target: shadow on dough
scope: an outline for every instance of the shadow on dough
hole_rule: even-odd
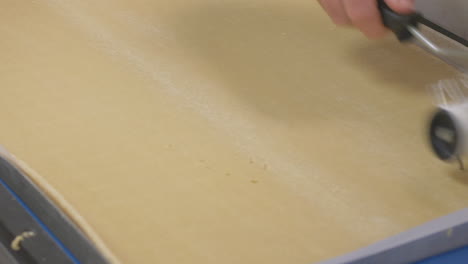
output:
[[[457,170],[456,167],[457,165],[455,164],[453,169],[450,174],[451,178],[457,182],[464,185],[468,187],[468,171],[464,170]]]
[[[361,67],[370,72],[379,80],[386,83],[394,83],[405,92],[410,91],[421,92],[426,93],[428,85],[435,83],[441,79],[452,78],[457,75],[456,71],[437,58],[419,48],[414,45],[408,44],[399,44],[396,42],[381,41],[377,42],[369,42],[357,48],[354,57],[357,66]]]
[[[172,23],[182,48],[201,58],[224,78],[229,89],[250,107],[274,119],[288,120],[309,119],[313,116],[327,114],[328,108],[335,110],[341,107],[337,98],[354,92],[349,90],[357,86],[360,79],[346,72],[347,76],[342,76],[343,68],[353,64],[357,72],[368,71],[372,78],[385,82],[396,83],[407,93],[426,91],[427,85],[449,74],[438,62],[426,55],[393,41],[370,42],[351,30],[338,30],[330,23],[324,23],[328,19],[323,16],[319,16],[311,9],[271,3],[262,6],[236,2],[202,5],[179,14],[180,20]],[[346,115],[346,108],[341,111]]]

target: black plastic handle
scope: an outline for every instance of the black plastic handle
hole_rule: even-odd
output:
[[[404,42],[409,40],[413,38],[412,33],[408,30],[408,26],[418,27],[419,21],[422,15],[418,13],[404,14],[400,14],[394,11],[386,4],[384,0],[378,0],[378,6],[381,13],[384,25],[392,31],[400,41]]]

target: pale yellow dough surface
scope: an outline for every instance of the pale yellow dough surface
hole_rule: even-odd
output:
[[[334,28],[314,0],[100,0],[53,0],[35,1],[3,0],[0,4],[0,143],[35,170],[75,208],[123,263],[257,264],[312,263],[342,254],[395,234],[468,205],[468,176],[458,172],[457,168],[437,161],[426,146],[425,126],[433,105],[426,89],[432,82],[457,75],[452,69],[423,52],[392,40],[369,42],[354,30]]]

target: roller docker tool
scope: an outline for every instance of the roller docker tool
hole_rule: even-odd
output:
[[[401,42],[415,42],[424,49],[453,66],[465,74],[464,77],[454,80],[444,80],[433,86],[433,90],[437,104],[437,108],[431,117],[428,128],[428,133],[430,146],[435,155],[441,160],[447,162],[454,161],[458,161],[461,169],[465,169],[463,162],[468,156],[468,78],[466,77],[468,61],[468,41],[464,38],[429,20],[419,13],[403,14],[399,14],[393,11],[383,0],[379,0],[379,7],[382,17],[384,25],[392,31]],[[439,43],[444,43],[451,48],[441,47]],[[422,32],[422,28],[429,33],[431,37]],[[437,40],[432,39],[436,36]]]

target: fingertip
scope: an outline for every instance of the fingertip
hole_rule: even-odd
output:
[[[378,11],[377,1],[373,0],[344,0],[344,4],[346,8],[349,17],[353,25],[359,29],[367,38],[372,39],[378,39],[383,37],[387,31],[386,27],[383,24],[379,10]]]
[[[387,5],[396,12],[405,14],[409,13],[414,12],[415,4],[415,0],[386,0]]]

